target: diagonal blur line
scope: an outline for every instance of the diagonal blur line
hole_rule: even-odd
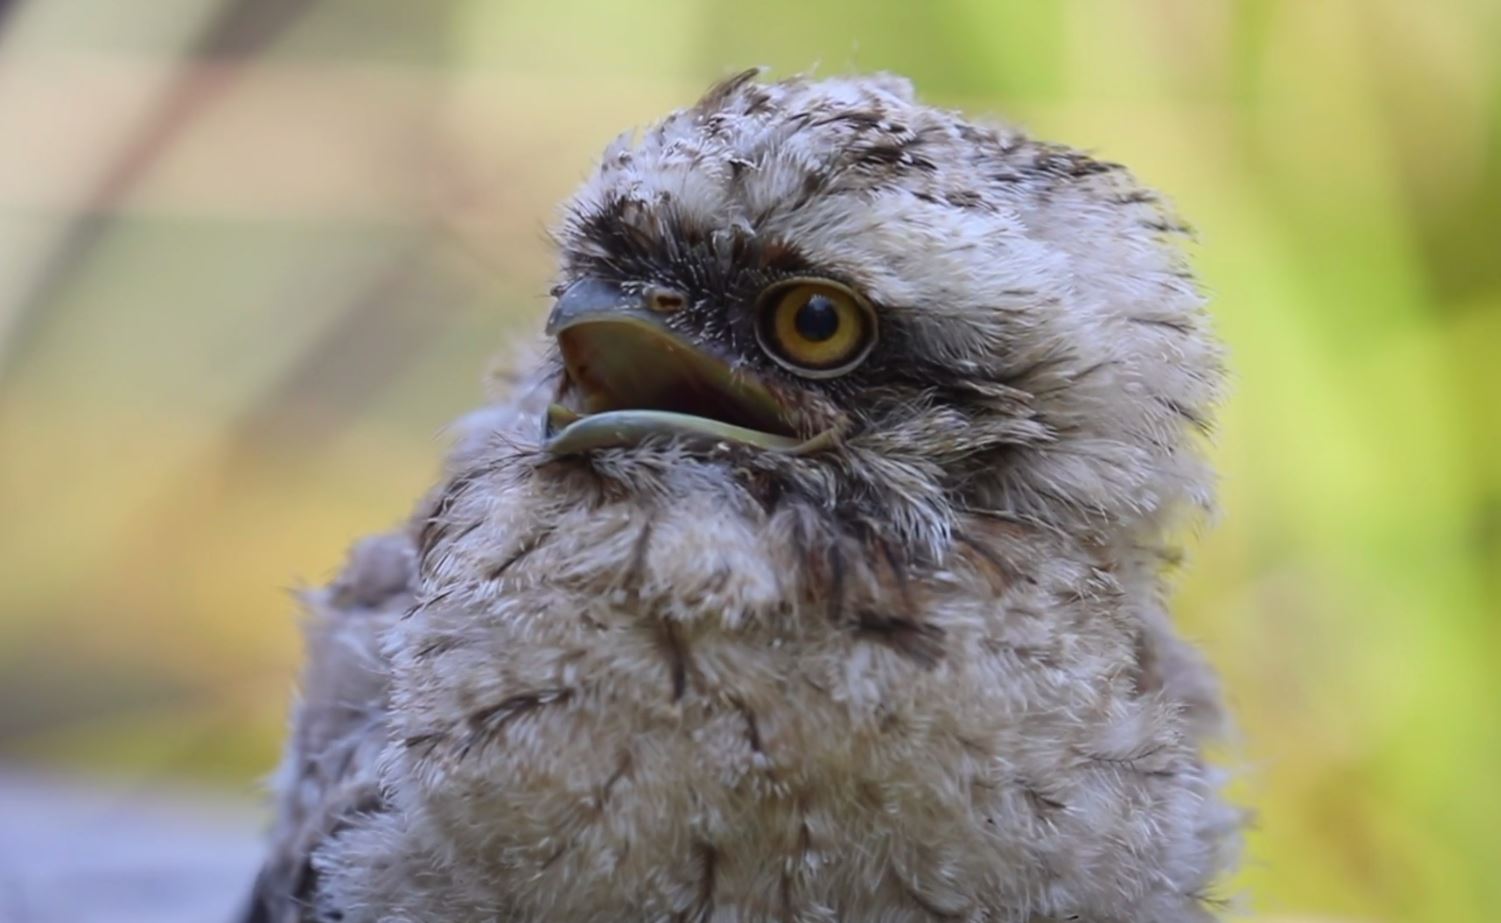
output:
[[[424,242],[395,255],[386,270],[368,277],[318,338],[303,350],[294,363],[250,405],[204,453],[186,462],[174,476],[162,478],[160,491],[139,509],[108,565],[118,575],[138,574],[167,558],[187,567],[213,552],[225,522],[203,511],[222,506],[231,495],[245,492],[247,479],[265,475],[275,465],[317,456],[355,420],[451,323],[456,314],[450,309],[463,290],[436,279],[431,266],[432,248]],[[111,586],[126,576],[105,579]],[[265,669],[269,665],[255,664],[250,670]]]
[[[17,302],[8,333],[0,339],[0,391],[11,379],[25,350],[42,334],[47,308],[86,264],[90,256],[116,224],[115,209],[199,115],[234,82],[241,70],[236,67],[195,68],[191,65],[203,58],[246,58],[267,47],[318,0],[227,0],[190,47],[179,73],[125,141],[84,200],[77,217],[68,225]],[[0,24],[15,4],[13,0],[0,0]]]
[[[20,0],[0,0],[0,30],[4,29],[8,23],[11,16],[20,5]]]
[[[452,313],[441,309],[450,298],[438,290],[430,262],[430,248],[424,241],[395,256],[386,270],[376,274],[352,297],[318,338],[301,350],[295,362],[261,393],[255,403],[230,424],[217,456],[227,465],[269,453],[281,454],[295,446],[300,455],[313,454],[353,420],[444,330]]]
[[[195,41],[189,53],[193,58],[247,57],[265,49],[290,27],[301,15],[309,10],[319,0],[229,0],[221,8],[220,12]]]

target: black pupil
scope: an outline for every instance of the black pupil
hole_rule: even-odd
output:
[[[815,342],[825,341],[834,336],[838,329],[840,321],[838,309],[833,301],[824,295],[814,294],[798,309],[794,319],[794,327],[801,336],[807,340]]]

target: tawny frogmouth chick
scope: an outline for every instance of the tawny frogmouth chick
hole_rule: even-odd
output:
[[[403,532],[362,542],[335,584],[311,595],[310,659],[282,771],[272,851],[249,912],[259,921],[549,921],[1053,921],[1168,923],[1212,919],[1211,888],[1233,857],[1238,817],[1220,799],[1200,747],[1221,721],[1214,680],[1165,615],[1163,573],[1173,534],[1210,502],[1211,479],[1199,449],[1221,381],[1220,354],[1177,244],[1183,228],[1118,165],[917,103],[905,81],[886,76],[761,84],[748,72],[635,137],[621,137],[565,209],[547,357],[516,395],[468,418],[443,480]]]

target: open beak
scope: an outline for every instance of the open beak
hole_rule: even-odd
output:
[[[649,437],[668,437],[705,444],[738,443],[773,451],[799,453],[811,451],[833,441],[830,432],[802,440],[786,417],[781,404],[763,383],[666,328],[662,315],[649,309],[644,297],[599,280],[587,279],[572,284],[558,299],[545,330],[557,338],[566,373],[557,401],[548,410],[544,445],[554,455],[578,454],[593,449],[634,445]]]

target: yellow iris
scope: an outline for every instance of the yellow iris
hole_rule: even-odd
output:
[[[863,299],[845,286],[827,280],[797,279],[777,284],[763,296],[763,312],[759,329],[762,345],[776,361],[795,372],[812,377],[831,377],[850,371],[868,354],[875,341],[876,326],[873,311]]]

